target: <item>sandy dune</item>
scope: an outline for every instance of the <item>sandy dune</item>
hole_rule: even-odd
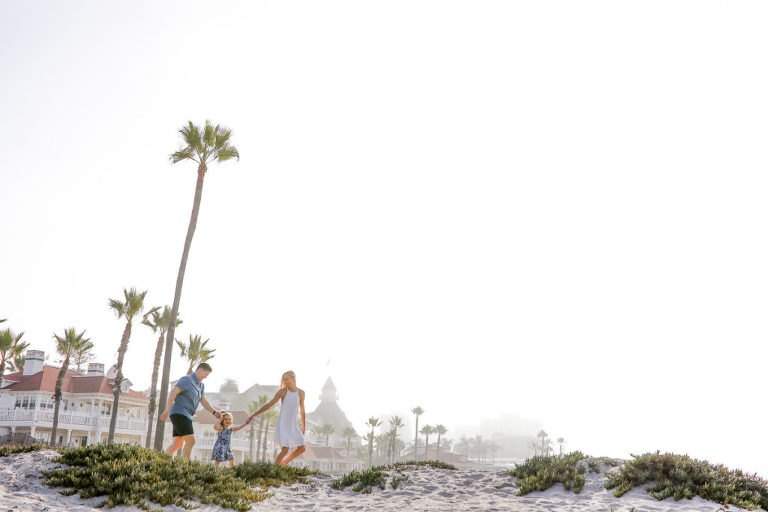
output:
[[[503,470],[463,470],[455,471],[424,468],[405,471],[410,478],[397,489],[374,489],[371,494],[361,494],[348,489],[339,492],[328,487],[331,477],[312,477],[310,484],[298,484],[277,489],[274,496],[253,506],[255,512],[322,511],[428,511],[432,512],[499,511],[532,512],[558,511],[573,512],[630,512],[634,506],[635,512],[714,512],[722,510],[722,506],[697,497],[692,500],[675,501],[671,499],[660,501],[653,499],[641,488],[636,488],[621,498],[615,498],[612,493],[604,488],[605,477],[600,473],[588,473],[585,488],[577,495],[558,485],[545,492],[528,494],[522,497],[515,496],[517,488]],[[40,470],[54,467],[49,459],[55,452],[34,452],[0,458],[0,512],[93,512],[104,509],[93,508],[102,498],[83,500],[76,496],[63,496],[44,485],[40,479]],[[201,506],[199,512],[222,512],[226,510],[215,506]],[[140,512],[137,507],[117,507],[118,512]],[[165,507],[166,512],[182,512],[179,507]],[[730,506],[728,512],[739,512],[744,509]]]

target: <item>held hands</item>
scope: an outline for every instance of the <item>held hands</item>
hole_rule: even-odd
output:
[[[169,413],[170,412],[166,411],[160,416],[160,420],[166,422],[164,421],[168,421],[169,417]]]

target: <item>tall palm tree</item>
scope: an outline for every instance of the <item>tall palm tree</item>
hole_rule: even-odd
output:
[[[444,425],[440,424],[439,424],[435,426],[435,432],[437,433],[438,437],[436,451],[436,460],[439,460],[439,455],[441,436],[447,433],[447,429]]]
[[[365,425],[371,426],[371,431],[367,434],[368,442],[368,466],[371,467],[372,463],[373,443],[375,435],[375,428],[380,426],[379,419],[374,417],[370,417]]]
[[[486,448],[491,452],[492,456],[492,464],[495,464],[495,454],[499,447],[496,443],[492,442],[490,442],[486,444]]]
[[[134,317],[142,312],[144,308],[144,300],[148,291],[138,292],[134,287],[129,290],[124,290],[124,295],[125,301],[121,301],[114,299],[109,299],[109,307],[113,309],[118,318],[126,318],[126,323],[118,351],[117,371],[113,386],[113,401],[108,438],[108,444],[113,442],[118,416],[118,409],[123,377],[122,370],[125,353],[126,353],[132,330],[132,324]]]
[[[398,429],[403,427],[404,423],[402,418],[396,415],[390,419],[390,426],[392,434],[392,457],[391,461],[393,464],[399,455],[399,453],[395,453],[397,448],[397,433]]]
[[[268,395],[261,395],[257,401],[251,401],[248,405],[248,412],[252,414],[256,412],[269,402],[269,398]],[[249,457],[251,462],[255,462],[254,455],[254,445],[255,423],[252,422],[250,428],[250,448]],[[256,449],[256,457],[260,452],[262,431],[264,423],[264,417],[262,414],[259,418],[258,445]]]
[[[0,388],[2,387],[3,377],[6,371],[12,372],[19,371],[19,365],[23,365],[23,352],[28,348],[29,344],[20,340],[24,335],[23,331],[15,336],[8,328],[0,332]]]
[[[266,460],[267,441],[268,439],[269,429],[272,424],[276,422],[279,412],[274,408],[269,410],[262,414],[264,418],[264,423],[265,427],[262,448],[262,459]]]
[[[434,428],[430,425],[424,425],[421,430],[421,433],[425,435],[425,459],[429,459],[429,455],[428,451],[429,447],[428,441],[429,435],[435,432]]]
[[[557,442],[559,445],[559,455],[563,456],[562,455],[563,445],[565,443],[565,439],[563,437],[559,437],[557,440]]]
[[[416,417],[415,437],[414,444],[414,457],[416,458],[418,454],[418,442],[419,426],[418,428],[419,420],[419,416],[426,412],[419,406],[418,406],[411,409],[411,411]]]
[[[349,455],[351,450],[351,439],[358,436],[353,426],[348,426],[343,430],[342,434],[347,440],[347,455]]]
[[[178,340],[176,342],[180,349],[182,357],[186,358],[189,362],[187,375],[191,374],[196,366],[201,363],[206,362],[214,357],[214,353],[216,349],[207,349],[206,345],[211,340],[207,339],[203,341],[201,335],[189,335],[189,344],[186,344]]]
[[[60,406],[62,395],[62,384],[70,364],[70,360],[79,357],[87,357],[94,345],[89,338],[85,338],[85,330],[78,334],[74,328],[65,329],[63,336],[53,335],[56,341],[56,350],[63,358],[63,362],[56,381],[54,397],[54,412],[53,423],[50,440],[50,445],[55,445],[58,425]]]
[[[537,437],[540,439],[540,445],[541,455],[547,456],[549,453],[552,448],[552,444],[547,433],[542,429],[537,433]]]
[[[232,378],[226,378],[220,386],[219,391],[221,393],[239,393],[239,384],[237,380]]]
[[[171,309],[166,305],[161,312],[159,307],[154,308],[143,317],[142,324],[147,326],[155,333],[159,333],[154,356],[153,369],[151,380],[150,397],[149,407],[148,411],[147,432],[145,443],[145,447],[149,448],[151,443],[153,424],[153,420],[157,407],[157,383],[159,375],[159,367],[164,345],[164,338],[170,324]],[[177,317],[176,321],[176,325],[180,325],[183,321]]]
[[[207,120],[202,130],[190,121],[187,125],[179,130],[184,145],[170,156],[171,163],[176,163],[188,160],[198,163],[197,174],[197,180],[192,210],[179,268],[171,311],[171,319],[166,337],[166,343],[160,394],[160,403],[164,404],[167,399],[169,391],[172,349],[175,338],[175,324],[178,313],[185,271],[191,245],[196,226],[200,208],[204,180],[208,162],[221,162],[234,158],[239,159],[239,151],[230,144],[231,130],[218,125],[214,126]],[[162,450],[164,438],[164,423],[158,418],[155,442],[155,449]]]

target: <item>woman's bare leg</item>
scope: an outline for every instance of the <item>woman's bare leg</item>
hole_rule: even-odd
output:
[[[300,446],[295,449],[289,456],[282,461],[282,465],[286,466],[293,460],[305,452],[306,449],[305,446]]]
[[[280,452],[277,456],[275,462],[275,464],[281,464],[283,459],[288,453],[290,449],[289,447],[281,447],[281,451]]]

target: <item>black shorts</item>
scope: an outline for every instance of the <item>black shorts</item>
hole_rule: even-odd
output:
[[[181,437],[194,434],[193,425],[192,421],[187,417],[183,415],[179,414],[170,414],[170,420],[173,426],[173,437]]]

